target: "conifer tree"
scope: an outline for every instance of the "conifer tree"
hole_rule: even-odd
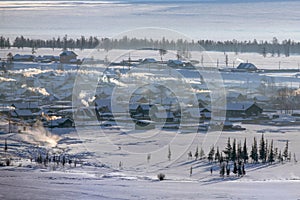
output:
[[[265,157],[264,161],[265,163],[268,159],[269,153],[268,145],[268,141],[266,138],[265,143]]]
[[[214,158],[213,157],[215,153],[214,146],[212,146],[210,151],[208,155],[208,161],[211,162],[212,162]]]
[[[197,160],[199,156],[199,153],[198,146],[197,146],[194,156],[195,156],[195,160]]]
[[[219,148],[218,146],[215,154],[215,160],[217,163],[220,159],[220,155]]]
[[[226,164],[226,175],[229,176],[230,174],[230,166],[228,162]]]
[[[282,154],[280,149],[278,156],[278,158],[279,162],[283,162],[283,159]]]
[[[258,154],[257,141],[255,137],[254,136],[254,140],[251,151],[251,155],[250,156],[253,162],[257,163],[258,161]]]
[[[273,140],[272,140],[270,145],[268,158],[268,162],[272,164],[275,160],[274,157],[273,144]]]
[[[223,162],[220,167],[220,176],[223,177],[224,177],[225,173],[225,165]]]
[[[234,166],[233,171],[234,174],[237,174],[238,170],[236,162],[234,162]]]
[[[276,160],[278,156],[278,148],[276,148],[278,147],[274,148],[274,159]]]
[[[264,162],[266,157],[265,152],[266,154],[265,149],[265,145],[264,134],[262,134],[262,135],[259,148],[259,159],[263,162]]]
[[[219,163],[222,163],[224,160],[223,153],[221,151],[220,156]]]
[[[231,159],[232,161],[236,161],[237,156],[236,151],[236,139],[234,138],[232,146]]]
[[[241,142],[239,141],[237,149],[237,159],[238,161],[242,159],[243,159],[243,153],[242,149]]]
[[[168,147],[168,159],[170,162],[171,158],[171,153],[170,144]]]
[[[243,156],[244,163],[248,163],[247,162],[249,158],[248,154],[247,145],[246,139],[245,137],[243,148],[242,154]]]
[[[192,152],[190,150],[188,154],[188,159],[192,159]]]
[[[5,139],[4,152],[6,153],[8,149],[7,140],[8,139]]]
[[[225,149],[224,151],[223,149],[224,155],[225,153],[226,160],[230,160],[231,158],[232,153],[232,149],[230,140],[230,136],[228,139],[227,146]]]
[[[285,150],[284,148],[283,155],[282,155],[285,159],[286,160],[287,160],[289,152],[289,146],[288,142],[289,142],[287,139],[286,143]]]

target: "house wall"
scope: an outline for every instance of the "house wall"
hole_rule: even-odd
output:
[[[77,59],[77,56],[75,55],[63,55],[65,56],[60,56],[60,62],[63,63],[70,63],[70,60],[75,59]]]
[[[258,115],[262,113],[262,109],[255,105],[252,105],[251,107],[246,110],[246,112],[245,112],[247,116]]]

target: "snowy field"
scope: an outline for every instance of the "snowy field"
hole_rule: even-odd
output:
[[[119,139],[123,136],[116,130],[90,128],[90,130],[85,129],[85,133],[80,134],[83,144],[79,141],[78,134],[71,130],[67,133],[62,133],[66,130],[54,129],[53,132],[60,135],[61,139],[58,143],[56,148],[64,148],[67,153],[73,155],[85,155],[82,159],[83,163],[76,167],[67,165],[53,169],[51,164],[47,167],[33,163],[24,158],[14,161],[14,167],[0,167],[0,196],[4,199],[115,199],[249,199],[300,199],[299,187],[300,183],[300,177],[299,164],[293,161],[289,162],[268,164],[246,164],[246,176],[239,178],[233,175],[224,178],[220,177],[217,168],[218,164],[210,164],[205,160],[188,160],[186,152],[178,152],[181,156],[176,159],[167,160],[167,150],[163,149],[159,154],[153,153],[149,164],[146,159],[147,153],[137,154],[138,149],[142,147],[144,152],[150,151],[153,147],[158,148],[163,143],[168,143],[169,136],[173,137],[177,133],[168,131],[158,133],[161,135],[159,140],[154,140],[150,137],[145,140],[149,142],[133,144],[135,153],[126,152],[126,143],[130,146],[133,139],[125,135],[125,140],[121,150],[115,145],[106,142],[108,137],[114,137]],[[262,130],[268,140],[273,139],[276,147],[283,148],[286,140],[290,140],[290,150],[300,156],[299,146],[300,142],[299,128],[293,127],[277,128],[270,126],[244,125],[248,129],[242,132],[222,132],[215,144],[223,147],[229,137],[239,140],[247,138],[249,143],[255,137],[260,138]],[[176,150],[181,149],[183,144],[189,150],[194,151],[197,145],[203,147],[210,146],[209,137],[216,138],[212,136],[220,133],[197,134],[191,133],[189,134],[179,134],[180,140],[171,144],[172,151],[175,157]],[[28,135],[33,134],[29,132],[9,137],[10,153],[22,155],[27,148],[33,148],[28,142],[32,141]],[[163,172],[166,176],[166,180],[159,182],[156,176],[158,172]],[[192,143],[188,144],[185,143],[190,137],[194,138]],[[191,177],[188,171],[192,165],[193,172]],[[212,165],[215,169],[212,175],[209,170]],[[99,132],[111,135],[104,137]],[[119,161],[122,161],[122,168],[118,166]],[[6,135],[1,135],[2,140]],[[167,165],[169,167],[161,167]]]
[[[269,55],[265,58],[261,55],[257,53],[240,53],[236,55],[234,52],[225,52],[228,56],[228,67],[225,66],[225,57],[224,52],[205,51],[200,51],[201,50],[199,47],[199,51],[191,51],[191,56],[190,60],[199,60],[203,59],[204,66],[208,67],[231,68],[235,68],[242,62],[247,62],[255,64],[259,69],[300,69],[300,55],[292,55],[288,57],[282,56],[278,57]],[[111,61],[121,61],[120,58],[124,59],[128,59],[129,53],[131,58],[132,59],[155,58],[156,60],[160,60],[160,56],[158,51],[125,50],[114,49],[107,53],[109,55],[108,59]],[[100,53],[97,49],[86,49],[84,50],[74,50],[78,56],[79,59],[87,58],[91,58],[91,56],[96,59],[103,59],[104,55],[103,49]],[[25,48],[21,49],[15,48],[9,49],[0,49],[0,57],[5,59],[9,51],[14,55],[17,54],[25,55],[23,54],[29,55],[33,52],[31,48]],[[52,55],[57,56],[63,51],[60,49],[53,49],[42,48],[35,50],[37,55]],[[171,50],[162,58],[165,60],[172,59],[176,59],[176,50]]]

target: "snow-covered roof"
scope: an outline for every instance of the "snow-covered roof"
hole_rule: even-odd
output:
[[[174,114],[171,112],[157,112],[154,114],[156,118],[161,119],[174,118]]]
[[[168,60],[168,64],[179,65],[183,65],[183,62],[180,60]]]
[[[156,63],[157,61],[153,58],[145,58],[142,62],[143,64],[148,63]]]
[[[264,102],[266,102],[270,100],[270,98],[265,96],[255,96],[253,99],[257,101]]]
[[[77,56],[77,54],[72,51],[66,51],[68,50],[64,51],[59,55],[62,56],[71,56],[72,55]]]
[[[227,106],[227,110],[243,111],[247,110],[248,109],[256,103],[250,102],[240,102],[238,103],[228,103]]]
[[[73,123],[73,121],[71,119],[67,118],[57,118],[59,119],[52,120],[49,122],[50,126],[56,127],[57,126],[63,125],[64,123],[69,122]]]
[[[12,107],[15,107],[17,109],[38,109],[39,107],[39,105],[37,103],[33,102],[28,102],[26,103],[14,103],[13,102]]]
[[[13,56],[13,59],[16,60],[20,60],[27,59],[25,60],[29,59],[32,59],[36,57],[33,55],[25,55],[15,54],[17,55]]]
[[[230,91],[226,94],[227,98],[240,98],[238,97],[242,96],[242,94],[238,92],[232,91]]]
[[[14,110],[12,113],[12,117],[26,117],[31,116],[34,114],[29,110]]]

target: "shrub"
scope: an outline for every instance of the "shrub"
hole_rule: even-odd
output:
[[[10,163],[10,159],[6,159],[6,166],[10,166],[11,162]]]
[[[165,174],[161,173],[160,172],[157,176],[160,181],[161,181],[165,179]]]

